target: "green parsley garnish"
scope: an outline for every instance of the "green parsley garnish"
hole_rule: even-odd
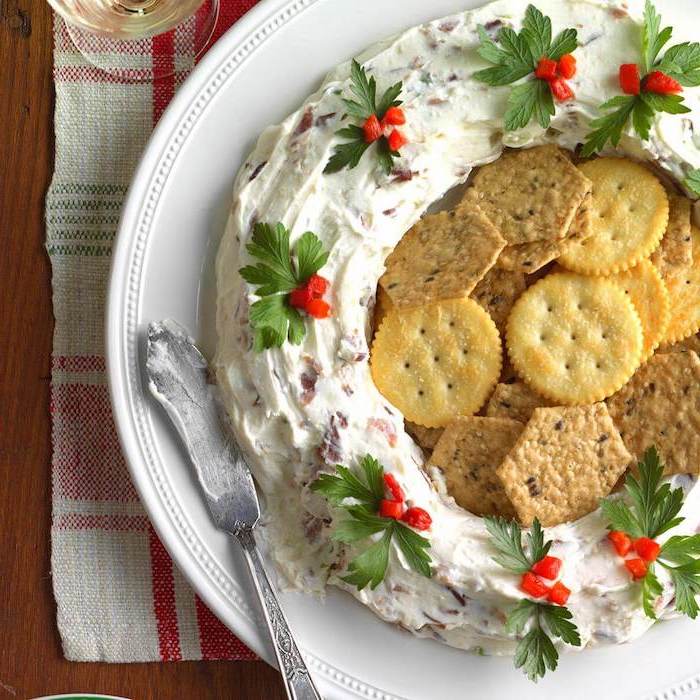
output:
[[[324,170],[326,174],[335,173],[347,167],[353,169],[358,165],[363,155],[372,144],[366,142],[363,127],[364,122],[374,114],[381,122],[389,108],[398,106],[403,103],[397,99],[403,87],[402,82],[395,83],[385,91],[377,104],[375,77],[368,78],[366,70],[354,59],[351,68],[351,91],[356,99],[343,99],[346,109],[346,115],[361,120],[361,124],[352,124],[337,131],[337,135],[349,141],[335,146],[333,155],[329,160]],[[385,173],[389,174],[393,166],[394,158],[400,156],[399,152],[390,150],[388,139],[384,136],[376,140],[379,163]]]
[[[336,465],[336,474],[322,474],[310,486],[312,491],[322,494],[333,505],[342,508],[349,517],[337,522],[332,538],[348,545],[381,533],[381,537],[348,564],[348,575],[341,579],[362,591],[368,584],[373,590],[383,581],[388,564],[391,542],[395,542],[410,567],[415,571],[427,577],[432,576],[431,558],[426,551],[430,546],[429,541],[398,520],[377,516],[381,501],[384,497],[384,470],[381,464],[369,454],[360,461],[361,475],[342,465]]]
[[[696,194],[700,196],[700,167],[699,169],[695,169],[688,173],[683,183],[687,189]]]
[[[554,671],[557,667],[559,654],[551,638],[559,638],[566,643],[575,646],[581,646],[581,640],[576,626],[572,621],[572,613],[565,607],[523,599],[508,614],[505,625],[506,632],[521,635],[529,623],[529,628],[516,647],[514,662],[516,668],[521,668],[530,680],[535,682],[546,674],[547,669]],[[484,517],[485,526],[492,538],[492,544],[497,553],[492,560],[511,572],[520,574],[530,571],[533,565],[547,555],[551,546],[551,541],[545,541],[540,522],[535,517],[531,530],[527,534],[527,547],[523,547],[521,527],[514,521],[507,521],[500,517]]]
[[[641,66],[642,88],[639,95],[619,95],[600,105],[600,110],[607,113],[591,122],[592,129],[582,150],[582,156],[587,157],[601,150],[608,142],[615,147],[619,144],[624,129],[631,118],[633,130],[644,140],[648,140],[655,113],[683,114],[690,111],[681,95],[646,92],[644,88],[644,77],[653,71],[660,71],[687,87],[700,85],[700,45],[696,42],[686,42],[667,49],[663,57],[659,59],[659,53],[672,37],[672,27],[661,28],[661,17],[656,11],[651,0],[646,0],[642,38],[642,57]]]
[[[247,246],[248,253],[260,262],[241,268],[240,273],[244,280],[257,287],[255,294],[261,298],[251,306],[249,314],[250,325],[254,330],[254,349],[259,352],[265,349],[282,346],[287,339],[293,344],[300,344],[306,332],[304,320],[298,310],[290,306],[288,298],[290,293],[307,282],[309,278],[326,264],[329,253],[323,251],[322,243],[313,232],[305,232],[297,242],[293,258],[290,251],[289,232],[282,223],[272,224],[258,223],[254,226],[252,241]]]
[[[478,27],[481,44],[478,50],[479,55],[494,66],[474,73],[474,78],[489,85],[502,86],[513,84],[534,72],[541,57],[557,60],[565,54],[572,53],[577,47],[577,31],[572,28],[565,29],[552,40],[552,24],[550,18],[545,16],[534,5],[528,5],[520,33],[504,26],[499,32],[496,43],[491,39],[482,25]],[[552,94],[547,82],[534,77],[513,87],[509,95],[507,110],[504,119],[506,131],[510,131],[525,127],[534,118],[544,128],[548,127],[555,110]]]
[[[624,485],[631,505],[620,499],[606,499],[601,502],[602,511],[609,523],[608,529],[621,531],[633,538],[646,537],[654,539],[679,525],[685,518],[677,516],[683,504],[683,490],[679,488],[672,490],[668,483],[661,483],[664,469],[656,448],[652,447],[647,450],[638,466],[639,478],[629,474]],[[652,619],[657,619],[652,605],[662,592],[662,587],[655,573],[655,565],[659,565],[668,572],[675,587],[675,610],[693,619],[697,616],[699,609],[696,597],[700,592],[700,535],[671,536],[662,547],[656,561],[648,565],[647,574],[641,581],[642,604],[645,614]]]

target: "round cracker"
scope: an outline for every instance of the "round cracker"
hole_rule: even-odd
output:
[[[669,203],[667,193],[657,178],[641,165],[626,159],[608,157],[585,162],[578,167],[593,182],[592,199],[592,235],[581,241],[570,245],[558,259],[560,264],[570,270],[584,274],[600,275],[620,272],[631,268],[654,251],[663,237],[669,218]]]
[[[608,277],[623,289],[633,304],[639,316],[642,326],[644,341],[642,356],[642,363],[649,358],[665,337],[670,317],[670,309],[669,294],[659,272],[649,260],[643,260],[630,270]]]
[[[374,340],[371,356],[371,370],[377,388],[409,421],[428,427],[444,427],[457,416],[473,414],[481,408],[498,380],[502,363],[502,348],[498,330],[488,313],[475,300],[463,298],[443,301],[419,307],[400,310],[396,307],[389,310]]]
[[[681,271],[671,274],[666,280],[670,301],[671,317],[667,329],[665,341],[670,344],[683,340],[700,331],[700,229],[693,225],[691,229],[693,259],[691,265]]]
[[[619,286],[607,278],[582,276],[569,273],[560,273],[547,276],[525,292],[515,304],[507,325],[507,347],[510,358],[517,372],[540,394],[563,405],[586,404],[599,401],[613,394],[625,384],[640,365],[643,345],[643,332],[639,317],[632,303]]]

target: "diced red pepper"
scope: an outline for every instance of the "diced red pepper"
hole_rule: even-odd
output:
[[[556,77],[549,81],[551,91],[555,99],[560,102],[568,101],[576,96],[564,78],[560,77]]]
[[[660,94],[677,94],[681,92],[683,88],[679,82],[660,71],[653,71],[646,76],[643,87],[645,91]]]
[[[547,81],[549,81],[555,78],[557,73],[557,62],[544,56],[538,62],[535,72],[535,76],[540,79]]]
[[[306,305],[305,309],[308,314],[317,319],[323,319],[329,317],[331,313],[331,307],[327,302],[321,299],[316,299],[312,298]]]
[[[548,594],[547,598],[549,602],[562,606],[567,602],[571,592],[560,580],[552,586]]]
[[[363,126],[364,138],[365,142],[372,143],[378,140],[382,136],[383,132],[382,127],[376,114],[373,114],[367,118]]]
[[[546,556],[534,564],[531,569],[532,572],[544,578],[552,580],[557,578],[562,565],[562,560],[556,557],[550,556]]]
[[[401,519],[412,528],[423,531],[429,529],[432,524],[432,519],[428,512],[419,507],[410,507],[403,515]]]
[[[327,279],[317,274],[313,274],[307,281],[306,285],[309,289],[313,298],[319,298],[323,296],[327,290],[330,283]]]
[[[625,566],[636,581],[645,577],[647,572],[647,564],[640,558],[633,558],[624,561]]]
[[[406,123],[405,113],[400,107],[394,106],[388,109],[385,114],[382,121],[384,124],[396,126],[397,125],[402,125]]]
[[[394,129],[391,133],[388,138],[388,143],[390,151],[397,152],[408,142],[406,138],[398,129]]]
[[[562,77],[566,79],[572,79],[576,73],[577,67],[576,58],[571,54],[563,54],[560,58],[557,64],[557,73]]]
[[[382,499],[380,503],[379,513],[381,517],[391,518],[397,520],[402,517],[403,507],[403,503],[389,499]]]
[[[632,548],[632,540],[627,534],[621,531],[610,531],[607,536],[613,545],[618,555],[622,557],[626,556]]]
[[[389,491],[394,501],[403,502],[405,499],[404,493],[396,478],[392,474],[384,474],[384,482],[386,487]]]
[[[289,300],[290,305],[296,308],[306,310],[308,304],[313,298],[311,291],[307,284],[294,290],[290,293]]]
[[[533,598],[541,598],[549,594],[550,588],[536,575],[530,572],[527,572],[522,575],[520,586],[521,590]]]
[[[638,95],[640,92],[640,75],[638,66],[635,64],[621,64],[619,70],[619,80],[621,88],[625,94],[634,95]]]
[[[655,561],[659,554],[661,549],[660,545],[652,539],[646,537],[642,537],[635,540],[633,544],[634,550],[644,561],[649,562]]]

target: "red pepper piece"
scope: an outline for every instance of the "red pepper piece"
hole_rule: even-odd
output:
[[[660,71],[653,71],[647,75],[644,81],[644,89],[649,92],[660,94],[677,94],[681,92],[683,88],[679,82]]]
[[[564,78],[560,77],[556,77],[549,81],[551,91],[555,99],[559,102],[568,101],[576,96]]]
[[[638,95],[640,92],[640,75],[638,66],[635,64],[621,64],[619,70],[619,80],[621,88],[625,94],[634,95]]]
[[[544,56],[538,62],[535,72],[535,76],[540,79],[547,81],[549,81],[555,78],[557,73],[557,62]]]
[[[532,566],[531,571],[536,574],[550,580],[556,579],[560,571],[562,564],[562,560],[556,557],[550,556],[546,556],[537,562]]]
[[[634,550],[644,561],[649,562],[655,561],[659,554],[661,549],[660,545],[650,538],[642,537],[635,540],[633,544]]]
[[[329,317],[331,313],[331,308],[328,303],[321,299],[316,299],[312,298],[306,305],[305,310],[311,316],[318,319],[323,319]]]
[[[559,581],[553,585],[548,594],[547,598],[549,602],[562,606],[567,602],[571,592],[561,581]]]
[[[398,502],[403,502],[405,499],[404,493],[401,487],[395,477],[391,474],[385,474],[383,478],[386,487],[389,491],[393,499]]]
[[[307,284],[292,291],[289,298],[290,305],[296,308],[306,310],[308,303],[313,299],[311,291]]]
[[[408,142],[406,138],[398,129],[394,129],[391,133],[388,138],[388,143],[390,151],[395,152],[399,151],[404,145]]]
[[[319,298],[323,296],[329,287],[329,281],[325,278],[317,274],[313,274],[308,280],[306,284],[310,291],[313,298]]]
[[[640,558],[633,558],[624,561],[625,566],[635,580],[638,580],[644,578],[647,572],[647,564]]]
[[[379,513],[381,517],[391,518],[397,520],[402,517],[403,508],[403,504],[397,501],[386,499],[382,499],[380,503]]]
[[[622,557],[626,556],[632,548],[632,540],[627,534],[621,531],[610,531],[607,536],[613,545],[618,555]]]
[[[550,587],[545,584],[541,579],[531,572],[527,572],[522,575],[520,586],[521,590],[533,598],[541,598],[547,595],[550,591]]]
[[[402,125],[406,123],[405,113],[400,107],[394,106],[388,109],[385,114],[382,121],[386,125]]]
[[[382,136],[383,132],[382,127],[377,116],[374,114],[367,118],[363,126],[364,138],[365,142],[372,143],[378,140]]]
[[[570,79],[573,78],[577,70],[577,65],[576,58],[571,54],[563,54],[560,58],[557,64],[557,74],[566,79]]]
[[[432,518],[425,510],[419,507],[410,507],[404,514],[401,519],[412,528],[423,531],[429,529],[432,524]]]

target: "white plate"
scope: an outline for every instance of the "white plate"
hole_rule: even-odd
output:
[[[151,320],[172,317],[185,324],[211,352],[213,302],[212,259],[224,225],[234,175],[262,129],[293,111],[317,86],[326,71],[380,39],[418,23],[480,4],[469,0],[264,0],[217,43],[180,91],[155,132],[132,185],[119,232],[113,263],[107,322],[109,372],[114,410],[124,450],[136,485],[158,533],[178,565],[207,604],[245,642],[269,661],[272,656],[255,619],[255,606],[242,564],[230,540],[214,528],[178,441],[145,391],[142,375],[143,332]],[[632,645],[563,656],[560,669],[535,687],[513,669],[511,659],[479,658],[405,633],[378,620],[350,597],[334,590],[325,603],[306,595],[284,595],[282,601],[307,659],[327,698],[532,698],[603,699],[700,697],[699,627],[686,620],[663,624]],[[665,19],[687,27],[694,0],[658,0]]]

